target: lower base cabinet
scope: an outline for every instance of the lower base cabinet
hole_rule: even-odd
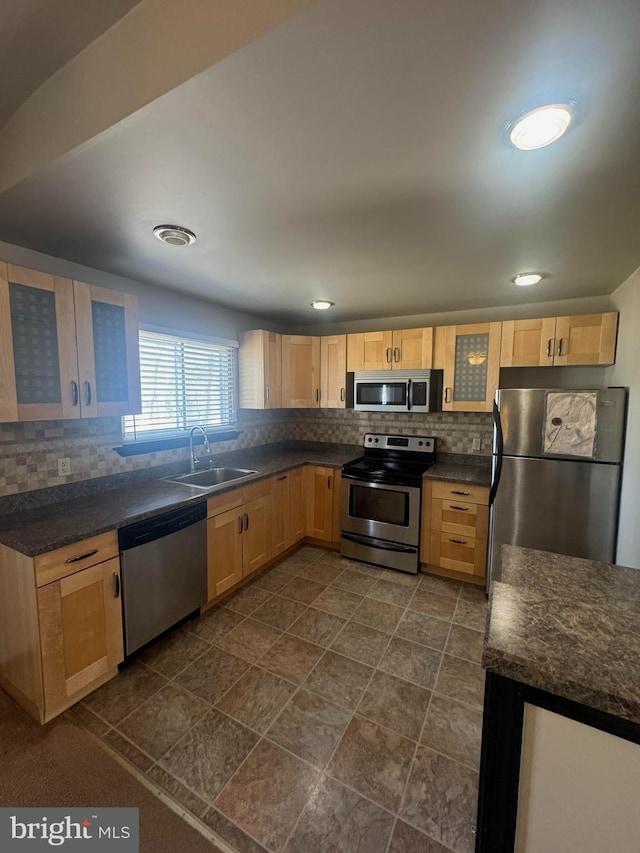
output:
[[[268,562],[272,557],[271,538],[271,480],[265,479],[208,500],[207,542],[208,600],[212,601]]]
[[[339,468],[316,466],[305,466],[306,517],[306,535],[314,539],[329,542],[340,542],[340,489],[341,481]]]
[[[121,588],[117,533],[114,531],[32,558],[0,545],[0,685],[33,716],[42,723],[51,719],[117,674],[117,666],[123,659],[123,629],[120,592]]]
[[[280,554],[285,552],[303,538],[305,534],[305,515],[303,466],[289,471],[283,474],[274,475],[271,479],[272,525],[272,557],[276,557]]]
[[[423,492],[421,544],[421,562],[480,580],[486,577],[488,529],[488,487],[472,486],[467,484],[435,481],[425,481]]]

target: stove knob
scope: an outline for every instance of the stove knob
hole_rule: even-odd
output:
[[[370,437],[369,436],[367,440],[370,444],[372,442],[372,438]]]
[[[423,446],[423,441],[419,441],[419,446]]]
[[[375,438],[375,443],[379,443],[379,439],[377,438]]]

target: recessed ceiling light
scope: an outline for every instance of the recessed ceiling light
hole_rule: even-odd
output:
[[[568,129],[575,116],[576,106],[575,102],[544,105],[527,112],[515,121],[507,126],[510,141],[516,147],[522,150],[534,150],[548,145],[558,140]]]
[[[333,302],[326,300],[315,300],[311,303],[311,307],[317,310],[327,310],[335,304]]]
[[[511,279],[513,283],[518,286],[530,286],[539,283],[545,276],[545,274],[532,272],[518,274]]]
[[[153,228],[153,233],[157,238],[163,242],[173,246],[186,246],[191,245],[196,242],[196,235],[188,229],[181,226],[171,225],[160,225]]]

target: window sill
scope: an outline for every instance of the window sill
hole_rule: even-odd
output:
[[[190,441],[189,436],[177,436],[165,438],[126,443],[112,449],[122,457],[125,457],[185,447],[189,447]],[[242,432],[232,429],[227,431],[207,433],[209,444],[236,439]],[[194,436],[193,445],[203,445],[202,435]]]

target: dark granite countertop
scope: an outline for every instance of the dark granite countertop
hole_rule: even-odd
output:
[[[468,485],[485,486],[490,486],[491,470],[489,465],[483,465],[463,464],[444,462],[437,462],[425,473],[424,478],[430,480],[456,482],[463,483]]]
[[[103,489],[97,482],[93,493],[85,493],[90,480],[77,485],[81,492],[77,497],[68,497],[70,488],[64,487],[65,500],[0,515],[0,543],[31,557],[155,515],[161,512],[202,500],[219,493],[307,463],[330,467],[341,467],[344,463],[361,455],[362,448],[354,445],[318,444],[296,442],[295,447],[263,446],[213,455],[213,465],[236,465],[257,470],[257,474],[209,492],[153,478],[153,469],[149,470],[150,477],[119,488]]]
[[[483,664],[489,671],[640,724],[640,570],[512,546],[503,546],[500,579],[492,583]]]

